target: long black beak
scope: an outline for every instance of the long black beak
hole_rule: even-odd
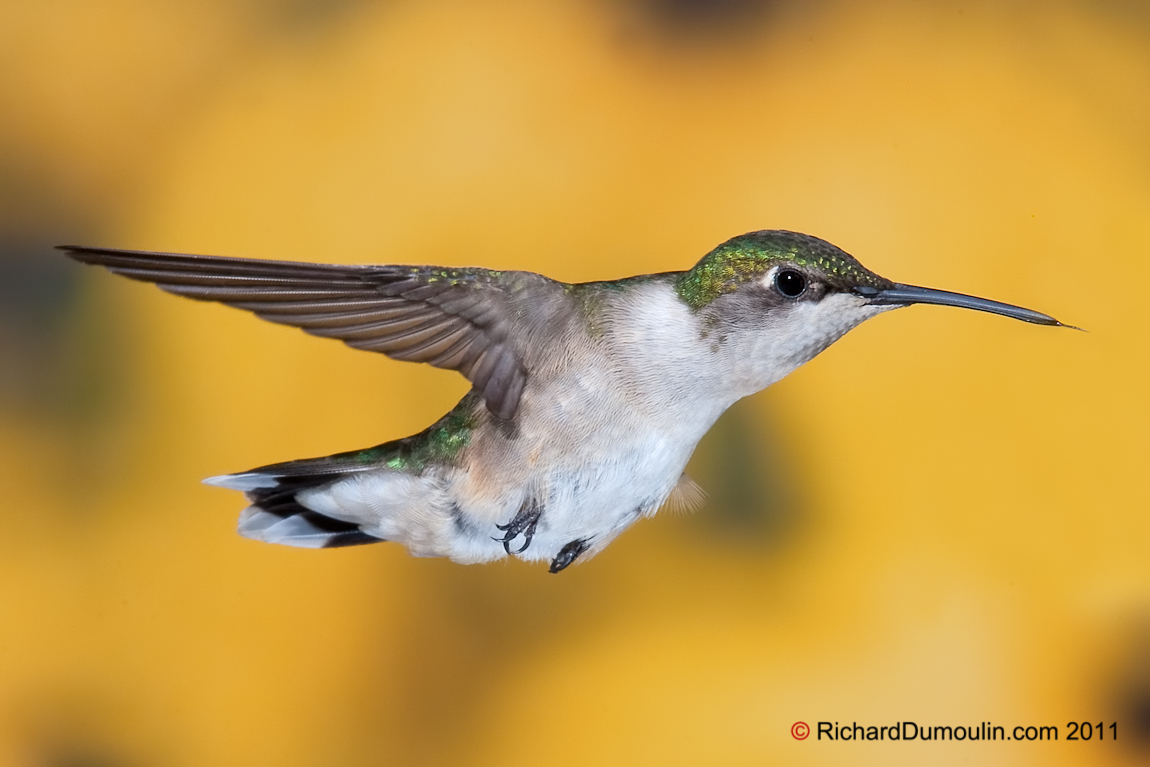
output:
[[[899,306],[914,304],[932,304],[972,309],[997,314],[1032,323],[1081,329],[1065,324],[1048,315],[1036,311],[1013,305],[953,292],[900,284],[895,283],[891,288],[882,289],[866,286],[858,286],[854,290],[857,294],[866,298],[870,304]]]

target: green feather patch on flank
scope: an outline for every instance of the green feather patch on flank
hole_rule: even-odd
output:
[[[387,467],[395,470],[418,474],[430,465],[451,465],[470,443],[477,423],[476,413],[483,406],[481,397],[470,391],[454,409],[434,424],[420,433],[364,449],[343,452],[323,457],[284,462],[254,469],[253,473],[282,477],[310,477],[333,479],[342,474]]]
[[[403,471],[421,471],[427,464],[448,462],[457,457],[462,450],[469,445],[475,424],[473,408],[461,404],[423,432],[393,444],[393,453],[382,462],[390,468]]]
[[[675,283],[675,290],[681,300],[696,310],[703,308],[722,295],[733,292],[747,282],[759,278],[775,265],[785,263],[818,271],[839,288],[867,285],[882,288],[890,285],[889,281],[869,271],[850,255],[826,241],[804,234],[778,230],[769,230],[741,235],[725,242],[703,257],[694,268],[682,274]]]
[[[418,434],[365,449],[337,454],[325,459],[335,464],[366,466],[384,466],[398,471],[419,472],[430,464],[452,462],[470,443],[476,423],[474,399],[470,393],[454,409],[434,424]]]

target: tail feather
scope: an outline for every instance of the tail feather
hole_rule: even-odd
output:
[[[362,471],[368,467],[356,466],[347,472],[332,468],[331,459],[315,459],[274,465],[237,474],[217,476],[204,480],[205,484],[243,491],[252,504],[241,513],[238,525],[238,533],[245,537],[266,542],[305,548],[333,548],[382,542],[381,538],[363,532],[358,524],[322,514],[299,503],[297,497],[300,492],[336,481],[346,475]]]
[[[244,510],[240,515],[238,531],[244,537],[265,542],[305,548],[333,548],[381,542],[379,538],[363,533],[357,525],[333,519],[309,510],[305,510],[285,516],[266,511],[259,506],[253,505]]]
[[[214,476],[202,480],[202,484],[247,492],[258,489],[277,487],[278,481],[276,475],[264,474],[255,471],[236,474]]]
[[[246,472],[207,478],[205,484],[243,491],[251,504],[241,515],[237,531],[245,537],[272,543],[311,548],[329,548],[380,542],[384,538],[364,532],[359,523],[332,514],[333,509],[318,510],[300,502],[301,497],[313,496],[312,507],[316,504],[314,491],[362,472],[394,471],[387,466],[396,458],[406,459],[419,450],[432,431],[442,428],[442,420],[420,434],[367,448],[323,457],[290,461],[263,466]],[[470,403],[466,396],[461,405]]]

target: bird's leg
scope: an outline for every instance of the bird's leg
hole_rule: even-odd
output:
[[[589,541],[585,539],[577,539],[565,545],[551,563],[549,570],[550,573],[557,573],[564,569],[571,564],[583,553],[589,548]]]
[[[492,539],[502,543],[507,553],[512,554],[510,543],[522,533],[525,540],[522,546],[514,553],[521,553],[529,547],[536,529],[542,510],[534,500],[527,500],[522,506],[510,522],[505,525],[496,525],[497,529],[506,533],[501,537]]]

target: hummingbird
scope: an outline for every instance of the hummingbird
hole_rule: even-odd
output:
[[[870,271],[842,249],[812,235],[767,229],[733,237],[707,254],[691,269],[594,282],[564,283],[533,272],[432,266],[340,265],[62,246],[69,257],[192,299],[220,302],[361,349],[462,373],[473,386],[452,410],[421,433],[336,455],[284,462],[203,480],[210,485],[243,491],[250,505],[240,513],[238,532],[251,539],[306,548],[330,548],[389,541],[401,543],[415,556],[444,556],[466,565],[513,557],[548,563],[552,574],[597,554],[633,523],[670,504],[698,505],[702,492],[683,471],[698,442],[728,407],[787,376],[865,320],[892,309],[919,303],[983,310],[1034,324],[1069,327],[1044,313],[972,296],[893,282]]]

